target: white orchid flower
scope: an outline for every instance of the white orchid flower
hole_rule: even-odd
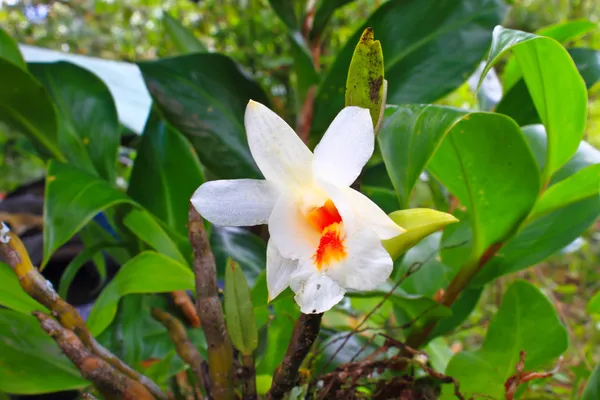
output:
[[[250,226],[268,223],[270,238],[267,249],[267,283],[270,301],[289,286],[296,294],[295,299],[303,313],[323,313],[342,300],[346,290],[364,291],[373,289],[385,282],[392,272],[393,261],[380,241],[400,235],[404,230],[392,221],[380,208],[364,195],[349,187],[355,180],[374,151],[374,133],[369,110],[356,107],[347,107],[340,112],[328,129],[313,154],[284,120],[260,103],[250,101],[246,109],[245,123],[251,154],[266,180],[243,179],[211,181],[203,184],[194,194],[191,201],[200,214],[213,224],[225,226]]]

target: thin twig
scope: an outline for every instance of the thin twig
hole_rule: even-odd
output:
[[[209,372],[211,383],[211,394],[215,400],[229,400],[234,398],[233,382],[234,372],[233,348],[225,324],[221,304],[218,297],[215,261],[204,226],[202,217],[190,203],[189,214],[189,239],[194,252],[194,269],[197,295],[196,302],[197,313],[201,321],[208,347],[208,356]]]
[[[187,291],[175,291],[171,293],[172,298],[174,303],[181,311],[185,316],[187,320],[191,325],[192,327],[196,328],[200,327],[201,323],[200,319],[198,317],[195,306],[191,299],[186,292]]]

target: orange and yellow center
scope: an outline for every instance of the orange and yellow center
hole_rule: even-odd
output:
[[[333,262],[341,260],[346,257],[346,250],[344,244],[344,237],[343,232],[342,219],[337,209],[331,200],[327,200],[324,205],[309,212],[307,216],[309,222],[320,234],[320,239],[318,247],[313,257],[315,264],[319,270]]]

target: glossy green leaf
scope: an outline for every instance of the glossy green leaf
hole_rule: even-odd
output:
[[[164,25],[165,31],[172,41],[177,49],[181,54],[206,52],[207,50],[203,43],[198,40],[190,30],[185,27],[176,19],[166,12],[163,12],[162,20]]]
[[[566,49],[553,39],[519,31],[508,29],[499,26],[494,29],[494,35],[490,52],[483,75],[509,50],[513,51],[538,113],[548,132],[548,142],[547,163],[542,175],[543,181],[547,182],[553,173],[563,165],[575,152],[584,133],[587,111],[587,94],[584,83]],[[552,58],[552,62],[544,62],[547,58]],[[556,76],[562,77],[557,81]]]
[[[582,394],[581,400],[595,400],[600,398],[600,364],[595,367],[595,368],[592,374],[588,380]]]
[[[322,34],[334,13],[337,9],[342,7],[345,5],[350,3],[355,0],[329,0],[327,1],[318,2],[317,6],[312,24],[312,28],[310,34],[311,38],[320,38]]]
[[[268,100],[258,85],[247,77],[230,58],[217,54],[193,54],[138,64],[151,95],[164,118],[188,138],[196,150],[202,163],[220,178],[244,178],[261,176],[248,148],[243,119],[246,106],[251,99],[268,105]]]
[[[253,311],[253,305],[249,288],[244,275],[238,263],[229,260],[226,269],[225,286],[224,307],[227,327],[233,346],[239,350],[243,355],[252,355],[258,344],[258,335],[256,322]]]
[[[406,232],[392,239],[383,241],[383,245],[390,254],[394,261],[424,238],[448,225],[458,221],[453,215],[430,209],[410,209],[396,211],[389,215],[394,222],[405,229]]]
[[[529,212],[534,204],[540,191],[538,167],[519,127],[510,119],[502,115],[483,113],[472,113],[457,121],[447,135],[428,165],[429,171],[447,187],[469,210],[473,236],[471,257],[478,259],[488,247],[505,240],[512,235]]]
[[[128,228],[132,233],[159,253],[163,254],[182,264],[188,264],[187,260],[178,246],[176,242],[172,239],[173,235],[169,235],[156,219],[144,209],[133,209],[124,217],[123,222],[124,226]],[[181,240],[185,240],[183,237]]]
[[[146,124],[141,141],[137,149],[137,154],[131,176],[128,193],[131,197],[157,217],[181,234],[187,236],[187,229],[189,202],[193,193],[204,181],[203,173],[195,151],[187,139],[160,119],[156,112],[151,112]]]
[[[59,148],[58,138],[57,117],[56,112],[50,96],[46,90],[32,75],[5,59],[0,59],[0,75],[4,81],[11,82],[11,85],[0,85],[0,121],[12,129],[25,135],[31,139],[38,150],[46,157],[53,157],[64,162],[65,158]]]
[[[28,64],[30,71],[47,89],[54,101],[58,114],[58,139],[60,147],[70,164],[77,166],[91,173],[96,172],[111,183],[115,182],[115,172],[117,156],[120,140],[119,124],[116,107],[110,92],[104,82],[90,71],[74,64],[66,62],[54,63],[32,63]]]
[[[225,277],[225,267],[228,257],[239,263],[246,277],[248,284],[252,287],[257,278],[266,269],[266,245],[263,239],[259,236],[243,228],[227,227],[213,227],[213,232],[210,240],[211,248],[215,256],[218,276]]]
[[[12,310],[0,309],[0,391],[16,394],[35,394],[80,389],[91,384],[82,378],[79,372],[75,367],[62,353],[60,349],[56,344],[41,328],[37,319],[33,316],[22,314]]]
[[[147,251],[140,254],[121,267],[118,273],[110,283],[104,289],[94,305],[87,322],[88,327],[93,335],[98,335],[108,327],[115,316],[120,298],[128,294],[139,293],[160,293],[181,290],[194,290],[194,275],[187,265],[179,263],[168,257],[155,252]]]
[[[114,188],[107,182],[84,172],[72,166],[51,160],[48,166],[45,192],[44,233],[44,254],[42,266],[46,264],[50,257],[59,247],[65,243],[98,213],[116,204],[123,203],[135,204],[128,196]]]
[[[385,112],[381,129],[378,135],[379,144],[384,161],[392,183],[396,191],[402,208],[407,208],[411,192],[423,170],[446,135],[454,126],[457,121],[467,113],[453,108],[424,105],[408,105],[406,106],[388,106]]]
[[[380,40],[375,40],[372,28],[367,28],[363,33],[357,44],[349,67],[346,85],[345,96],[345,106],[356,106],[369,109],[374,126],[377,132],[385,103],[384,96],[386,92],[384,78],[384,60]]]
[[[0,263],[0,306],[6,307],[20,313],[29,314],[35,310],[47,312],[47,309],[32,298],[22,289],[15,274],[9,266],[1,262]]]
[[[577,172],[564,180],[557,183],[546,190],[536,204],[529,219],[533,220],[541,216],[584,199],[595,197],[600,199],[600,164],[596,164],[585,168]]]
[[[27,68],[25,62],[16,42],[10,36],[4,29],[0,28],[0,58],[8,61],[19,67],[24,70],[28,69]]]
[[[544,27],[540,29],[536,32],[538,35],[552,38],[563,44],[567,42],[575,39],[595,29],[597,25],[586,19],[577,19],[579,20],[574,20],[562,22]],[[503,75],[503,83],[505,91],[513,87],[519,80],[522,76],[519,66],[514,57],[511,57],[506,64]]]
[[[504,382],[514,374],[521,350],[526,352],[525,371],[535,371],[551,362],[568,348],[568,338],[566,330],[560,321],[552,305],[539,289],[526,281],[516,281],[509,288],[505,294],[500,308],[490,324],[482,348],[476,351],[464,351],[455,355],[449,363],[446,373],[459,381],[461,392],[466,398],[476,395],[486,395],[493,398],[504,398]],[[448,399],[453,398],[451,387],[443,387]]]
[[[339,54],[319,87],[315,102],[315,111],[311,136],[317,138],[324,133],[328,126],[344,105],[344,93],[347,75],[354,48],[365,28],[372,27],[376,37],[380,41],[385,59],[385,75],[388,82],[387,104],[424,103],[433,102],[461,85],[469,74],[473,72],[489,48],[493,27],[499,23],[506,9],[503,2],[498,0],[461,0],[440,2],[436,0],[407,0],[385,2],[364,22],[350,38]]]

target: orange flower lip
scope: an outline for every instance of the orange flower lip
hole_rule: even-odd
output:
[[[347,254],[344,244],[343,221],[337,209],[331,200],[327,200],[323,206],[319,207],[308,213],[307,217],[309,222],[321,235],[318,247],[313,257],[316,266],[320,270],[333,262],[339,261],[345,258]]]

